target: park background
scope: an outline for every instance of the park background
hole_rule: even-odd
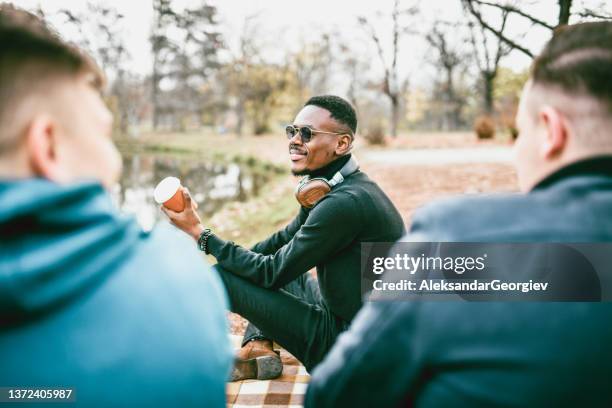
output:
[[[136,1],[22,0],[15,3],[44,17],[62,36],[90,52],[109,78],[104,97],[115,117],[114,138],[124,158],[124,174],[112,194],[120,209],[136,216],[146,230],[163,217],[151,197],[154,185],[165,176],[177,175],[198,200],[203,221],[220,236],[249,246],[288,223],[299,207],[292,195],[296,180],[289,175],[287,141],[283,130],[311,95],[333,93],[348,99],[358,111],[359,125],[354,152],[364,171],[384,188],[409,225],[412,211],[433,199],[454,194],[506,191],[517,191],[511,148],[517,132],[513,122],[518,102],[532,60],[559,24],[612,18],[612,5],[596,0],[552,0],[536,1],[458,0],[417,1],[413,0],[341,1],[140,0]],[[241,333],[245,321],[232,315],[232,332]]]

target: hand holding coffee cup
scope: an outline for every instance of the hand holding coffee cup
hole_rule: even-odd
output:
[[[180,212],[184,210],[185,204],[183,195],[181,189],[181,183],[179,179],[175,177],[166,177],[155,187],[154,194],[154,198],[157,203],[162,205],[167,208],[176,212]]]
[[[192,198],[187,189],[180,184],[180,180],[174,177],[168,177],[159,183],[154,192],[154,197],[157,203],[161,204],[160,208],[168,217],[171,223],[192,237],[197,241],[201,233],[204,229],[197,211],[198,205]]]

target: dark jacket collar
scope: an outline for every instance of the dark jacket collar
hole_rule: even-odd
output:
[[[309,175],[311,178],[318,177],[322,177],[329,180],[346,164],[351,157],[351,154],[340,157],[323,167],[312,171]]]
[[[554,184],[563,179],[579,175],[602,175],[612,177],[612,155],[605,155],[581,160],[565,166],[545,178],[534,186],[533,190],[544,189]]]

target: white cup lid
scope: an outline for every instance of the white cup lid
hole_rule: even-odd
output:
[[[158,204],[162,204],[170,199],[176,192],[179,188],[181,184],[179,179],[175,177],[166,177],[155,187],[154,192],[154,199]]]

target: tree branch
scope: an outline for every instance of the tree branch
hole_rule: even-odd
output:
[[[603,20],[612,20],[612,15],[609,15],[601,14],[589,9],[585,9],[584,11],[576,13],[579,17],[586,18],[593,18]]]
[[[500,60],[504,54],[504,43],[501,41],[499,41],[495,59],[494,64],[494,70],[497,70],[498,65]],[[502,16],[502,23],[500,29],[500,33],[503,33],[504,30],[506,25],[509,12],[507,11],[503,11]]]
[[[515,49],[520,51],[531,58],[535,58],[532,52],[526,48],[521,46],[512,40],[508,38],[502,33],[494,28],[485,21],[480,13],[474,8],[473,1],[477,0],[463,0],[463,3],[467,6],[468,10],[475,18],[482,27],[486,29],[492,33],[502,41],[507,44],[511,47]]]
[[[390,90],[390,72],[385,60],[383,51],[381,43],[379,38],[372,24],[364,17],[359,17],[358,22],[367,28],[370,36],[372,40],[375,44],[379,58],[384,69],[385,77],[384,92],[388,94]]]
[[[549,24],[544,21],[524,12],[516,7],[509,5],[505,5],[493,3],[487,1],[481,0],[471,0],[478,4],[493,7],[509,13],[514,13],[519,15],[529,20],[533,23],[544,27],[548,29],[553,30],[555,27]]]
[[[391,66],[394,73],[396,68],[397,62],[398,51],[399,29],[398,25],[399,13],[399,0],[395,0],[394,4],[394,8],[392,13],[393,25],[393,55],[392,64]]]
[[[492,70],[491,65],[491,60],[489,52],[488,37],[487,38],[485,27],[482,25],[480,25],[481,34],[482,38],[483,46],[484,62],[486,71],[490,71]],[[500,44],[502,42],[498,40]]]
[[[470,38],[473,48],[474,57],[477,63],[478,67],[481,72],[485,70],[486,68],[483,64],[480,55],[476,40],[476,36],[475,36],[473,23],[470,21],[468,25],[470,30]]]

